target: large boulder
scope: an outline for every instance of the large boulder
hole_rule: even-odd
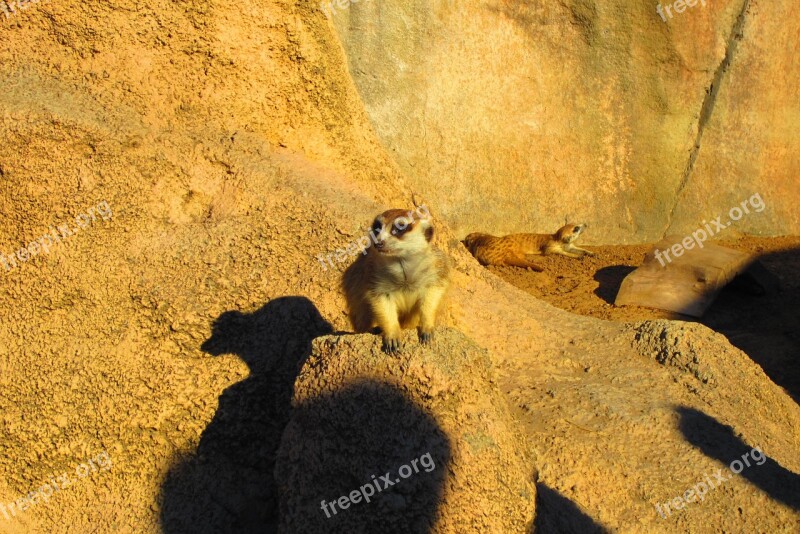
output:
[[[668,233],[684,233],[728,211],[755,193],[762,194],[767,210],[744,217],[728,231],[779,236],[800,231],[800,219],[792,206],[799,190],[795,177],[800,166],[800,142],[793,131],[800,105],[794,95],[800,70],[792,48],[800,27],[800,6],[793,2],[772,2],[767,6],[744,0],[697,3],[681,12],[657,13],[656,2],[631,2],[627,0],[568,0],[557,2],[513,2],[499,0],[465,3],[456,8],[444,1],[387,2],[363,0],[331,16],[346,51],[354,79],[378,135],[416,187],[424,192],[461,237],[471,232],[553,232],[568,219],[592,224],[587,242],[618,244],[657,240]]]
[[[290,532],[523,532],[533,523],[536,494],[527,449],[494,379],[487,353],[454,329],[440,330],[430,348],[418,344],[413,333],[406,335],[404,352],[398,357],[383,354],[377,336],[328,336],[314,340],[312,352],[296,382],[293,413],[278,453],[276,476],[281,493],[281,531]]]

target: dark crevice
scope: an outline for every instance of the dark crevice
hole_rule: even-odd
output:
[[[685,188],[693,171],[700,150],[701,142],[705,128],[711,117],[723,77],[728,70],[739,42],[742,38],[746,15],[751,0],[744,0],[739,14],[734,24],[727,43],[725,56],[718,67],[703,102],[699,116],[697,134],[686,166],[676,192],[673,205],[669,213],[667,223],[662,237],[666,236],[672,224],[675,211]]]

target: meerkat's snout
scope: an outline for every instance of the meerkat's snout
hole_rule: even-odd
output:
[[[383,252],[385,248],[386,244],[385,240],[380,238],[376,238],[374,242],[374,246],[379,252]]]

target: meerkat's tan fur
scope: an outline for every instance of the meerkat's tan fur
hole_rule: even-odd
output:
[[[432,245],[433,229],[430,213],[421,207],[413,211],[395,209],[386,211],[375,218],[369,235],[373,244],[343,273],[342,286],[347,301],[350,320],[356,332],[367,332],[377,325],[381,330],[384,351],[392,353],[398,350],[401,329],[417,327],[420,342],[426,343],[431,339],[438,311],[449,283],[449,268],[446,256]]]
[[[588,225],[571,223],[562,227],[555,234],[533,234],[529,233],[513,234],[497,237],[488,234],[476,233],[469,234],[464,240],[464,244],[482,265],[512,266],[529,268],[539,271],[543,270],[529,257],[538,255],[559,254],[573,258],[579,258],[585,255],[594,256],[594,254],[573,244]]]

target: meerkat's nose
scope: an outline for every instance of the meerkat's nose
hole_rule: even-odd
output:
[[[383,249],[385,246],[385,241],[381,239],[375,242],[375,248],[379,250]]]

